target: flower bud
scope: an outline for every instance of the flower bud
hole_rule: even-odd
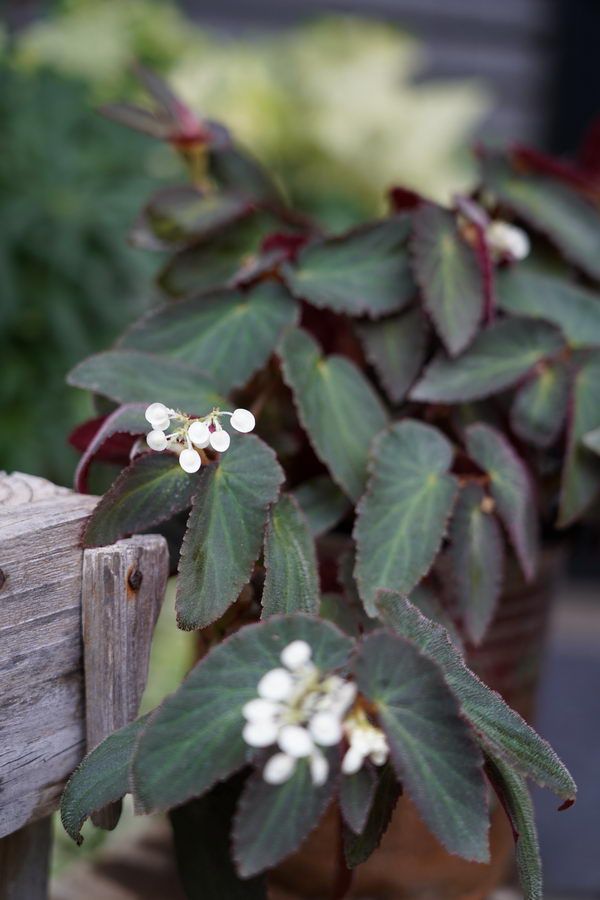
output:
[[[202,449],[208,446],[210,441],[210,432],[207,424],[196,420],[191,423],[188,429],[188,436],[194,445]]]
[[[239,432],[244,433],[249,433],[255,428],[255,417],[248,409],[239,408],[234,410],[230,419],[232,427]]]
[[[145,415],[146,420],[157,430],[162,430],[168,427],[169,423],[169,412],[166,406],[161,403],[153,403],[146,408]]]
[[[146,438],[146,442],[151,449],[159,452],[165,450],[167,446],[167,440],[166,436],[162,430],[156,429],[149,432]]]
[[[267,762],[263,771],[263,780],[269,784],[277,785],[288,781],[293,774],[296,767],[296,760],[292,757],[284,753],[275,753]]]
[[[210,433],[210,444],[213,449],[219,452],[225,452],[230,445],[230,436],[225,430],[221,430]]]
[[[196,450],[188,448],[182,451],[179,457],[179,462],[182,469],[189,474],[197,472],[200,468],[201,464],[201,459]]]

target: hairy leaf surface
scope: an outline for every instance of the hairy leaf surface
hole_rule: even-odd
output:
[[[353,363],[344,357],[335,355],[324,357],[314,339],[303,329],[294,329],[285,336],[280,349],[285,380],[293,392],[300,420],[316,453],[329,469],[334,480],[355,501],[364,490],[368,452],[373,438],[386,425],[386,414],[379,398],[363,375]]]
[[[354,534],[357,546],[356,577],[361,597],[369,614],[376,615],[374,603],[377,589],[386,588],[408,593],[429,570],[440,547],[457,491],[456,479],[448,473],[453,457],[452,446],[439,430],[414,420],[406,419],[393,426],[379,437],[374,446],[368,490],[358,507]]]
[[[253,754],[241,736],[244,723],[241,710],[244,704],[255,697],[259,680],[270,669],[280,666],[280,653],[292,640],[303,639],[311,645],[313,662],[324,672],[345,665],[353,643],[333,626],[316,618],[299,614],[285,618],[273,617],[258,625],[248,625],[215,647],[195,667],[175,693],[166,699],[153,715],[139,742],[133,765],[133,788],[141,809],[148,812],[170,808],[205,793],[212,785],[242,768]]]
[[[167,306],[143,318],[127,332],[121,342],[121,346],[172,358],[210,373],[211,377],[218,389],[226,393],[245,384],[254,373],[263,366],[274,349],[285,329],[294,323],[297,317],[297,305],[282,286],[274,282],[264,282],[247,292],[234,290],[196,297]]]
[[[74,479],[76,491],[86,492],[87,486],[87,474],[95,456],[109,438],[116,434],[142,435],[148,431],[149,426],[144,414],[146,408],[144,404],[128,404],[118,408],[107,417],[92,439],[83,453],[78,463]]]
[[[518,390],[511,405],[510,418],[512,429],[522,439],[537,446],[544,448],[554,443],[561,432],[567,416],[569,395],[569,376],[566,366],[560,363],[542,363]]]
[[[496,502],[498,513],[511,539],[524,574],[527,579],[533,578],[537,569],[539,553],[539,526],[537,506],[530,475],[526,467],[502,433],[484,423],[478,423],[466,428],[466,444],[469,455],[489,475],[491,495]]]
[[[374,318],[405,307],[414,294],[415,289],[408,262],[407,240],[410,228],[410,219],[404,215],[361,227],[342,236],[317,240],[301,251],[295,266],[286,267],[284,277],[294,294],[316,306],[351,315],[367,315]]]
[[[485,300],[483,277],[475,252],[462,238],[457,226],[455,213],[435,205],[427,203],[421,205],[413,215],[414,230],[412,240],[413,266],[416,278],[423,295],[424,304],[447,351],[453,356],[459,354],[471,343],[483,315]]]
[[[500,528],[494,514],[484,511],[485,492],[479,485],[469,484],[461,490],[449,531],[450,544],[449,559],[453,576],[458,609],[469,637],[477,645],[483,638],[493,616],[502,586],[504,547]]]
[[[360,835],[366,826],[377,788],[379,770],[376,771],[374,766],[367,764],[361,767],[357,772],[349,775],[342,775],[340,785],[339,797],[340,809],[343,820],[356,835]]]
[[[376,605],[383,622],[399,634],[407,638],[442,669],[445,679],[459,701],[463,712],[477,733],[484,748],[508,762],[524,775],[533,778],[540,786],[550,788],[562,798],[573,799],[576,794],[576,787],[569,773],[551,747],[524,721],[520,715],[509,707],[498,693],[486,686],[466,665],[462,656],[442,626],[429,620],[405,598],[393,592],[380,592]]]
[[[169,452],[144,454],[136,458],[127,468],[122,471],[114,483],[95,508],[85,530],[83,541],[85,547],[107,546],[128,535],[145,531],[189,507],[198,484],[197,476],[184,472],[176,455]]]
[[[314,541],[305,518],[299,506],[292,496],[285,494],[271,507],[266,531],[264,552],[266,572],[262,596],[263,618],[278,613],[306,612],[315,614],[318,610],[320,602],[319,581]]]
[[[384,631],[377,631],[367,637],[361,646],[355,668],[359,690],[375,705],[379,722],[387,736],[392,761],[398,777],[410,795],[425,823],[448,850],[465,858],[484,862],[489,858],[488,835],[489,824],[481,754],[460,712],[458,703],[447,685],[439,668],[422,654],[408,641]]]
[[[343,834],[344,856],[348,867],[353,868],[366,861],[378,847],[389,824],[401,792],[401,787],[392,765],[388,763],[383,769],[379,777],[375,794],[366,823],[360,833],[356,834],[349,828],[345,828]]]
[[[276,499],[283,479],[283,474],[273,451],[254,435],[233,436],[229,451],[221,455],[219,463],[202,469],[182,547],[177,584],[176,607],[179,626],[187,630],[206,626],[220,617],[237,598],[242,588],[249,580],[253,566],[260,553],[268,508]]]
[[[389,317],[379,321],[362,323],[356,327],[367,358],[377,374],[388,396],[393,402],[398,403],[403,399],[420,371],[425,355],[429,330],[427,321],[423,313],[418,307],[407,311],[398,316]]]
[[[552,326],[544,322],[526,319],[514,318],[493,324],[478,335],[470,347],[459,357],[453,359],[441,354],[435,357],[410,393],[410,398],[419,401],[448,403],[463,402],[479,399],[498,393],[513,385],[543,359],[561,349],[563,341],[559,332]]]
[[[71,385],[93,391],[119,403],[145,403],[160,402],[194,414],[206,414],[215,406],[226,406],[227,402],[207,376],[190,366],[178,361],[132,350],[115,350],[96,354],[82,361],[70,372],[67,380]]]
[[[328,476],[315,476],[296,487],[292,493],[299,504],[307,520],[311,532],[315,537],[328,531],[334,526],[349,512],[351,507],[347,497]]]

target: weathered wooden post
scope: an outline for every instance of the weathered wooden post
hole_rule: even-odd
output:
[[[0,900],[41,900],[47,896],[47,874],[50,845],[50,815],[57,807],[64,784],[86,751],[97,745],[109,732],[135,718],[146,679],[152,631],[162,603],[168,572],[168,554],[165,539],[155,535],[134,537],[104,548],[83,551],[80,543],[83,529],[98,498],[77,494],[33,476],[0,474]],[[105,827],[115,827],[119,809],[111,807],[94,815],[94,822]]]

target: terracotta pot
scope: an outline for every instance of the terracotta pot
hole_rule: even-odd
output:
[[[513,858],[513,839],[504,813],[490,791],[491,819],[490,842],[492,859],[488,865],[470,863],[447,853],[421,821],[410,799],[405,796],[401,797],[381,845],[368,861],[356,869],[349,897],[367,900],[400,900],[405,897],[426,900],[484,900],[504,878]],[[516,570],[508,572],[507,587],[484,643],[478,648],[467,647],[468,662],[489,685],[503,694],[506,700],[526,718],[532,716],[550,602],[552,584],[555,579],[558,559],[554,557],[545,560],[536,584],[526,586]],[[335,809],[330,808],[322,821],[298,852],[283,863],[272,876],[270,896],[273,900],[298,900],[302,898],[330,898],[335,880],[339,825]]]

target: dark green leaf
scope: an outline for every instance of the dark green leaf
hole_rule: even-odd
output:
[[[286,267],[284,273],[285,280],[295,295],[320,308],[326,308],[351,315],[367,315],[373,318],[404,308],[413,296],[415,289],[408,262],[407,240],[410,228],[410,219],[400,216],[363,226],[342,236],[317,240],[301,251],[295,265]]]
[[[496,156],[485,159],[483,167],[484,186],[491,191],[501,203],[517,213],[525,222],[545,235],[558,247],[567,259],[579,266],[593,278],[600,278],[600,216],[597,209],[574,190],[554,179],[538,174],[519,174],[510,168],[505,161]]]
[[[563,342],[559,332],[552,326],[545,322],[516,318],[496,323],[480,333],[462,356],[452,359],[444,355],[436,356],[409,395],[411,399],[419,401],[448,403],[461,402],[483,398],[504,390],[514,384],[531,370],[541,360],[561,349]]]
[[[524,574],[527,579],[533,578],[537,569],[539,553],[539,524],[537,507],[530,475],[526,467],[502,433],[485,424],[479,423],[468,427],[465,432],[467,450],[471,458],[488,474],[490,481],[490,491],[496,504],[498,513],[511,539]]]
[[[584,445],[582,440],[586,434],[600,426],[600,354],[593,354],[581,361],[575,373],[571,390],[569,417],[567,432],[567,448],[562,477],[558,523],[560,527],[564,527],[579,518],[596,499],[600,490],[600,462],[597,456]]]
[[[284,330],[295,322],[297,315],[297,306],[284,288],[273,281],[259,284],[248,292],[232,290],[170,304],[142,319],[127,332],[121,342],[121,346],[172,358],[207,372],[218,389],[226,393],[245,384],[256,371],[263,366],[275,348]]]
[[[235,224],[225,231],[214,236],[198,245],[187,248],[174,255],[159,275],[159,285],[169,295],[178,297],[213,291],[227,285],[241,268],[245,259],[257,251],[261,237],[268,232],[272,225],[271,221],[262,216],[254,215]]]
[[[542,900],[543,894],[542,868],[538,842],[533,803],[525,780],[501,760],[488,757],[486,763],[486,772],[510,821],[516,844],[516,859],[520,885],[523,891],[524,900]]]
[[[457,648],[462,649],[463,643],[462,637],[459,633],[456,625],[449,612],[431,586],[421,583],[411,592],[408,598],[413,605],[426,617],[443,626],[452,641]]]
[[[68,384],[93,391],[120,403],[144,403],[161,402],[190,413],[207,414],[212,408],[226,405],[226,401],[206,375],[181,362],[131,350],[116,350],[97,354],[82,361],[69,373]]]
[[[202,470],[181,551],[176,604],[178,625],[185,630],[204,627],[219,618],[236,599],[251,575],[253,566],[260,553],[268,509],[277,497],[283,474],[273,451],[254,435],[233,436],[228,452],[222,454],[218,465],[209,466]]]
[[[266,884],[263,878],[240,879],[234,867],[229,848],[231,828],[236,806],[244,780],[238,775],[223,784],[219,784],[201,798],[193,800],[177,808],[170,813],[178,871],[188,900],[267,900]]]
[[[357,500],[364,488],[368,453],[373,437],[386,425],[386,415],[379,398],[363,375],[350,360],[338,355],[323,357],[315,340],[303,329],[294,329],[285,336],[280,350],[285,380],[293,392],[300,420],[317,454],[329,469],[333,478],[352,499]]]
[[[355,667],[358,689],[376,706],[378,720],[388,739],[391,757],[397,776],[410,795],[425,823],[448,850],[465,858],[483,862],[489,860],[487,799],[482,774],[482,757],[460,712],[459,706],[437,665],[420,653],[409,641],[387,632],[377,631],[367,637],[361,646]]]
[[[135,246],[152,250],[163,250],[176,249],[190,243],[204,239],[248,214],[251,208],[245,198],[232,192],[215,192],[205,193],[190,185],[163,188],[151,197],[134,226],[130,234],[130,240]]]
[[[514,398],[510,413],[511,427],[520,438],[539,447],[548,447],[556,441],[566,420],[568,408],[569,388],[569,379],[566,367],[560,363],[540,363],[533,373],[519,389]]]
[[[239,872],[245,878],[275,865],[298,848],[323,815],[331,799],[335,786],[335,770],[330,771],[330,775],[324,786],[313,787],[308,760],[303,759],[298,761],[294,775],[283,784],[275,786],[267,784],[260,773],[256,773],[248,782],[241,798],[234,824],[233,839],[234,853]],[[332,760],[333,754],[329,752],[328,757]]]
[[[576,787],[569,773],[552,749],[519,715],[507,705],[500,695],[485,685],[466,665],[462,656],[450,639],[445,629],[422,615],[406,598],[391,592],[380,592],[377,603],[378,611],[385,624],[401,635],[407,638],[442,669],[445,679],[459,701],[464,714],[477,733],[484,748],[504,759],[526,776],[533,778],[540,786],[549,788],[565,799],[572,799],[576,793]]]
[[[594,293],[561,278],[538,273],[519,266],[509,269],[502,273],[498,280],[497,294],[500,307],[508,313],[542,319],[551,322],[560,328],[571,347],[587,347],[600,346],[600,294]]]
[[[375,595],[378,589],[387,587],[407,594],[429,570],[440,547],[457,491],[456,480],[448,473],[453,457],[453,447],[437,428],[406,418],[382,434],[374,445],[368,489],[358,507],[354,534],[357,546],[357,562],[355,572],[360,594],[369,615],[375,615]]]
[[[396,403],[402,401],[420,371],[425,355],[429,330],[427,320],[419,307],[398,315],[375,322],[362,323],[356,328],[364,348],[366,357],[375,370],[389,398]]]
[[[374,767],[370,765],[364,765],[356,772],[349,775],[342,775],[340,786],[339,801],[343,820],[356,835],[361,835],[366,825],[378,785],[378,778]]]
[[[86,756],[76,769],[66,785],[61,802],[61,821],[66,831],[78,844],[82,844],[81,828],[85,820],[94,812],[101,809],[108,804],[121,799],[129,790],[128,775],[135,744],[149,716],[143,716],[112,734]]]
[[[504,548],[500,527],[493,513],[485,509],[486,494],[478,484],[468,484],[461,490],[449,532],[450,543],[449,558],[454,584],[458,610],[462,618],[466,632],[473,643],[480,643],[492,619],[502,587]]]
[[[361,634],[373,627],[374,622],[366,616],[363,606],[344,594],[336,593],[328,593],[323,595],[319,612],[320,617],[332,622],[345,633],[355,638],[359,638]]]
[[[384,768],[379,779],[375,795],[366,824],[360,834],[354,834],[349,828],[344,830],[344,854],[348,867],[353,868],[366,861],[377,848],[389,824],[401,792],[401,788],[392,766],[388,764]]]
[[[266,171],[254,157],[238,146],[228,143],[227,145],[211,148],[210,159],[210,174],[221,187],[239,192],[252,201],[263,201],[280,204],[280,193]]]
[[[244,723],[241,710],[245,703],[256,696],[258,682],[267,671],[280,665],[280,653],[292,640],[303,639],[311,645],[313,662],[324,672],[344,666],[353,643],[333,626],[316,618],[299,614],[287,617],[274,617],[256,625],[248,625],[214,648],[199,662],[176,692],[166,700],[153,715],[139,743],[133,765],[133,789],[141,809],[148,812],[170,808],[204,793],[214,784],[242,768],[252,753],[241,736]]]
[[[454,213],[433,204],[421,204],[413,216],[414,229],[411,243],[415,276],[423,295],[424,304],[448,352],[454,356],[460,353],[471,343],[483,315],[485,299],[483,276],[474,251],[461,237]]]
[[[316,537],[330,530],[348,513],[351,508],[347,497],[328,476],[317,476],[304,482],[294,489],[292,493],[306,516],[311,533]]]
[[[193,494],[198,485],[198,477],[184,472],[175,453],[146,453],[137,458],[122,472],[95,508],[85,530],[83,541],[85,547],[110,545],[124,536],[148,530],[191,506]]]
[[[320,601],[318,569],[314,541],[310,533],[307,522],[299,506],[291,495],[283,495],[271,509],[266,530],[264,554],[266,572],[262,596],[263,617],[279,613],[305,612],[317,613]]]

